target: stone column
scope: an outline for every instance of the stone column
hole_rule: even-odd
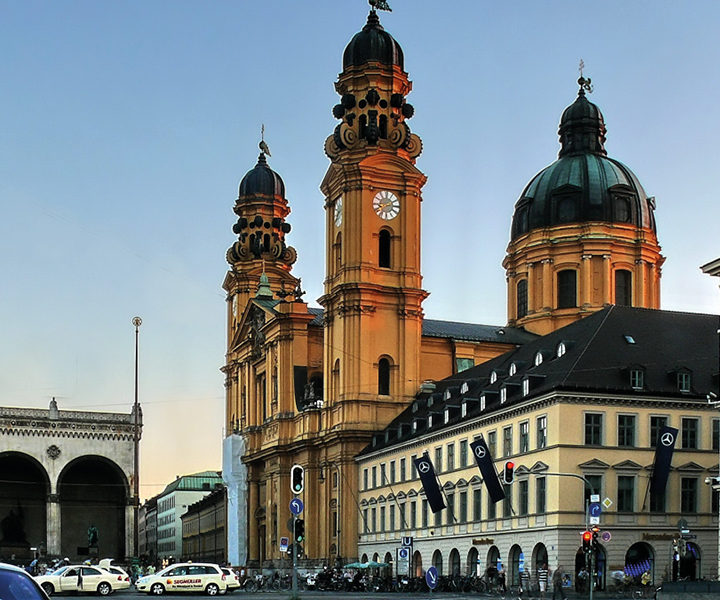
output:
[[[125,553],[127,558],[137,556],[137,550],[134,546],[135,518],[136,513],[135,508],[137,500],[131,498],[125,508]]]
[[[602,297],[602,304],[609,304],[613,302],[611,295],[614,283],[612,279],[613,274],[612,267],[611,255],[606,254],[602,255],[603,263],[603,274]]]
[[[58,494],[50,494],[47,496],[46,513],[46,528],[47,542],[46,546],[48,556],[61,556],[61,521],[60,500]]]
[[[553,259],[550,258],[541,260],[542,266],[542,308],[544,311],[548,311],[552,310],[553,304],[553,286],[552,267]]]
[[[581,289],[579,307],[584,308],[591,306],[593,302],[592,275],[592,255],[585,254],[582,255],[581,270]]]

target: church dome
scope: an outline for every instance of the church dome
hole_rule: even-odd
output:
[[[265,153],[261,153],[255,167],[246,173],[241,182],[239,188],[239,197],[242,198],[252,196],[276,196],[285,197],[285,190],[284,183],[280,176],[268,166],[265,155]]]
[[[648,198],[638,179],[628,167],[616,160],[608,157],[604,147],[606,130],[603,117],[598,107],[586,99],[583,87],[586,81],[581,78],[578,98],[563,113],[558,131],[562,145],[558,160],[537,174],[526,187],[516,205],[512,223],[511,240],[515,239],[533,230],[565,224],[592,222],[602,222],[624,224],[650,229],[655,233],[654,198]]]
[[[367,22],[363,29],[354,36],[344,51],[343,60],[343,69],[353,66],[359,66],[374,61],[390,66],[397,65],[402,69],[404,65],[403,53],[399,44],[390,34],[385,31],[380,22],[376,12],[372,10],[369,15]]]

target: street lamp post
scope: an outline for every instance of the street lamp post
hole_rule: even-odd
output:
[[[133,505],[134,519],[134,555],[138,556],[139,540],[139,443],[140,439],[139,428],[139,410],[138,387],[139,349],[139,328],[142,323],[142,319],[137,316],[132,319],[132,323],[135,328],[135,358],[134,381],[134,405],[133,409],[134,417],[134,470],[133,487],[134,501]]]

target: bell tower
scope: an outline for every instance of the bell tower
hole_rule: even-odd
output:
[[[419,385],[419,360],[423,313],[422,303],[427,294],[421,287],[420,255],[421,191],[427,177],[414,166],[423,146],[419,137],[411,132],[407,122],[415,110],[405,99],[413,87],[403,67],[403,53],[398,43],[384,30],[373,4],[364,29],[354,36],[344,51],[342,71],[335,86],[341,100],[332,110],[339,123],[324,145],[331,164],[320,187],[325,197],[326,221],[326,276],[322,298],[325,322],[324,357],[325,401],[336,427],[362,430],[368,433],[388,423],[414,397]]]

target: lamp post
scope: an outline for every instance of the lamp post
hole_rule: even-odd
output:
[[[132,319],[132,323],[135,328],[135,357],[134,380],[134,404],[133,408],[134,418],[134,468],[133,487],[134,501],[133,505],[134,519],[134,545],[133,552],[136,557],[138,555],[139,541],[139,443],[140,439],[139,428],[139,411],[138,388],[139,346],[139,328],[142,323],[142,319],[137,316]]]

